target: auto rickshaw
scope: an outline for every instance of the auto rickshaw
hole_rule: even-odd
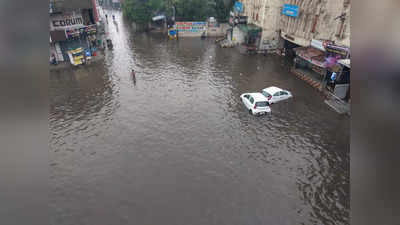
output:
[[[68,51],[68,55],[71,63],[72,65],[77,66],[83,64],[84,56],[83,48],[78,48]]]

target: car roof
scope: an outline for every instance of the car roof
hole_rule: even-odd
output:
[[[271,94],[273,94],[279,91],[284,91],[282,89],[274,86],[270,86],[272,87],[269,87],[262,90],[265,91]]]
[[[252,96],[256,102],[263,101],[268,101],[268,100],[263,94],[259,93],[247,93]]]

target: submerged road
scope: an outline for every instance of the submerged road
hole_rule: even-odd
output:
[[[337,114],[326,105],[318,92],[288,72],[282,58],[277,56],[243,55],[235,49],[220,49],[213,40],[187,39],[169,41],[163,35],[134,33],[118,11],[114,11],[118,24],[108,23],[108,31],[114,44],[114,49],[106,52],[104,63],[68,70],[51,72],[50,82],[51,102],[50,115],[51,145],[51,202],[52,224],[67,225],[124,225],[128,224],[147,225],[251,225],[349,224],[349,119]],[[244,92],[257,91],[272,85],[290,90],[294,95],[293,99],[272,105],[272,115],[257,117],[249,115],[238,97]],[[136,84],[131,80],[130,69],[136,69]]]

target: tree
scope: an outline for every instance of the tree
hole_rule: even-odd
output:
[[[146,29],[148,28],[148,25],[155,13],[165,8],[166,1],[164,0],[125,0],[125,2],[123,8],[123,13],[128,19],[129,20]]]

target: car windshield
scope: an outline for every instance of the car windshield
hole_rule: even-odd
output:
[[[262,93],[266,98],[267,96],[267,98],[271,96],[268,92],[264,91],[262,91]]]
[[[269,104],[266,100],[265,102],[257,102],[256,105],[258,107],[264,107],[269,106]]]

